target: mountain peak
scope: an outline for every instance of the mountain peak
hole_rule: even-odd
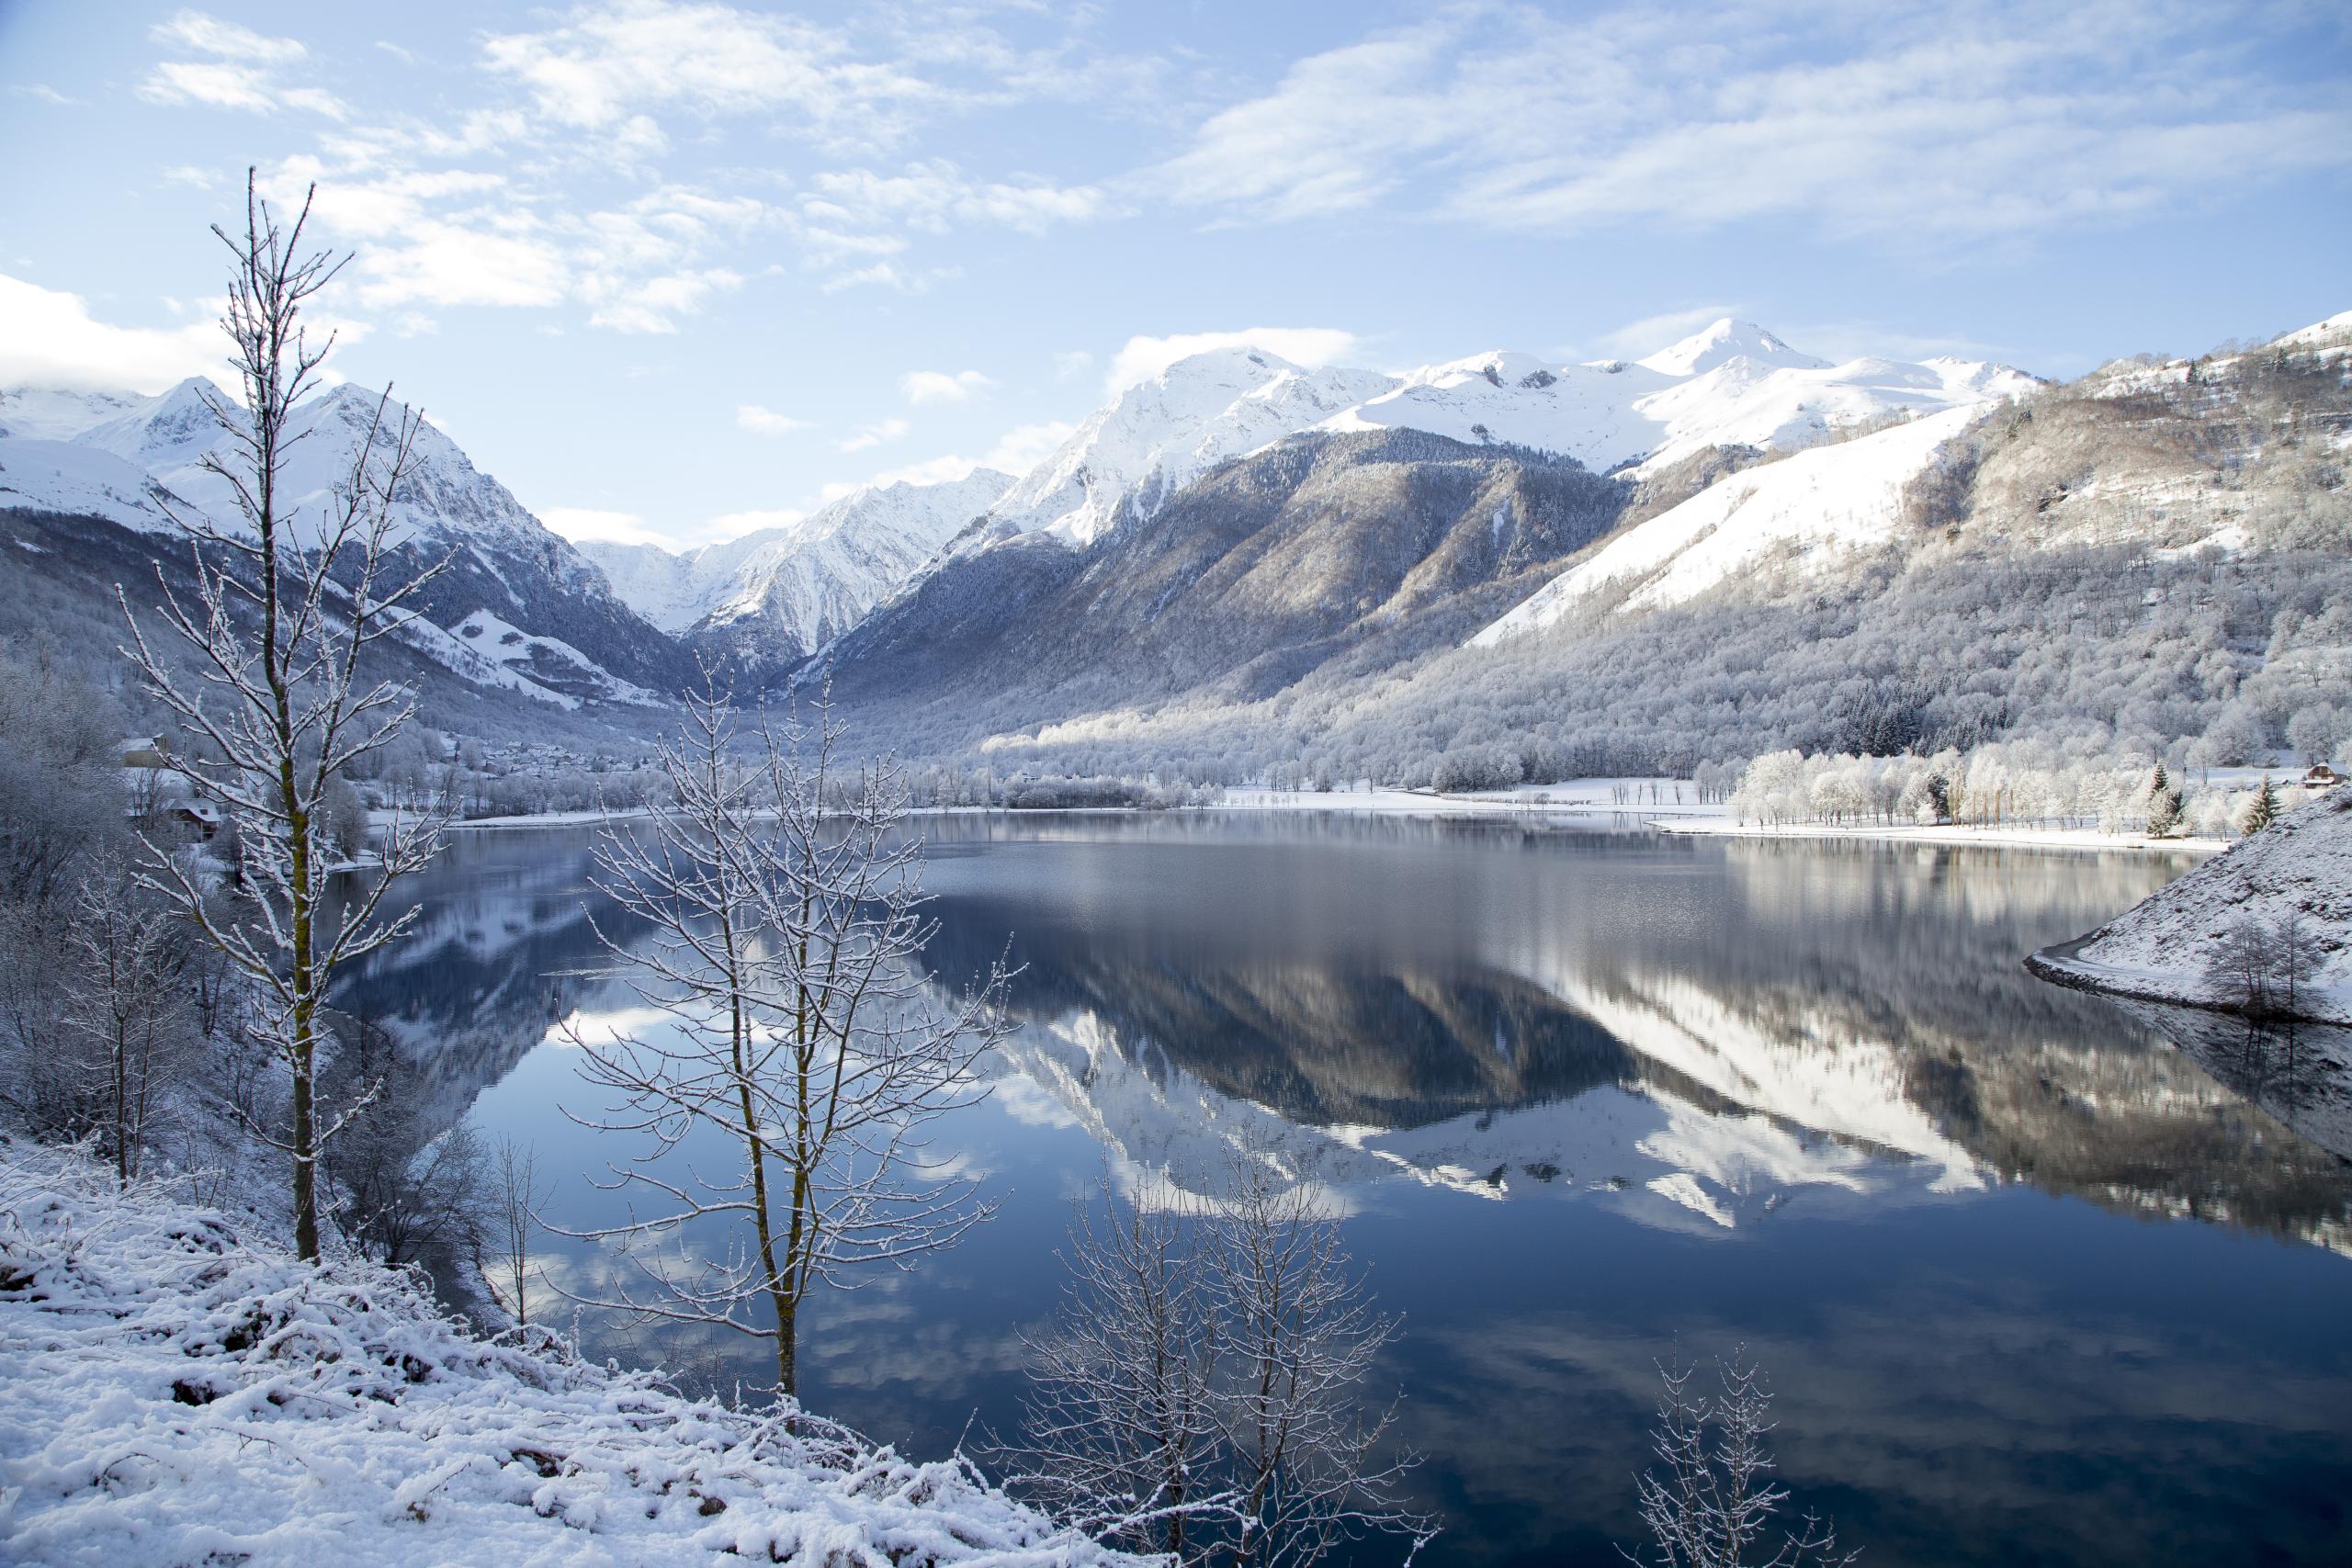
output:
[[[1735,358],[1745,358],[1761,364],[1782,367],[1824,368],[1828,363],[1799,352],[1771,333],[1755,323],[1726,316],[1673,344],[1636,362],[1645,367],[1671,376],[1684,377],[1703,374]]]

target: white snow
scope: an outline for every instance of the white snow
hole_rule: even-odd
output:
[[[806,650],[846,631],[906,581],[953,536],[978,518],[1013,484],[1012,477],[982,468],[959,479],[933,484],[904,482],[863,487],[797,522],[679,554],[650,547],[583,542],[580,550],[605,570],[617,595],[653,625],[673,635],[750,618],[769,619]]]
[[[485,608],[473,611],[447,634],[480,657],[528,678],[544,688],[551,677],[560,674],[566,685],[583,685],[609,700],[642,706],[662,706],[665,701],[658,694],[612,675],[573,646],[557,638],[527,633]],[[567,705],[578,707],[576,699]]]
[[[1937,460],[1939,446],[1969,427],[1983,411],[1967,406],[1731,475],[1689,500],[1615,536],[1470,640],[1484,648],[1550,626],[1584,599],[1605,589],[1632,587],[1619,607],[1629,610],[1682,604],[1771,556],[1791,555],[1807,570],[1828,565],[1841,553],[1875,547],[1895,536],[1902,490]]]
[[[0,510],[20,510],[96,516],[142,533],[170,532],[176,527],[166,505],[192,513],[193,510],[136,466],[108,453],[60,440],[32,437],[0,438]]]
[[[1006,1499],[961,1459],[918,1464],[821,1420],[762,1418],[668,1393],[655,1377],[584,1365],[544,1341],[531,1348],[476,1339],[445,1318],[407,1276],[348,1259],[312,1269],[150,1186],[118,1195],[109,1175],[75,1152],[0,1141],[0,1560],[51,1565],[236,1562],[255,1568],[314,1568],[320,1563],[665,1564],[794,1561],[872,1568],[968,1562],[1008,1568],[1129,1562]]]
[[[1654,472],[1696,451],[1724,444],[1784,448],[1811,445],[1836,430],[1903,411],[1927,414],[2022,394],[2038,384],[2033,378],[2001,365],[1942,357],[1914,363],[1871,355],[1835,366],[1798,352],[1759,327],[1726,318],[1676,345],[1630,365],[1616,361],[1546,366],[1529,355],[1498,352],[1408,372],[1396,389],[1330,417],[1322,428],[1353,431],[1396,425],[1427,430],[1472,444],[1492,441],[1565,453],[1602,472],[1631,463],[1636,475]]]
[[[2346,310],[2311,325],[2281,335],[2275,342],[2281,345],[2301,345],[2326,346],[2352,337],[2352,311]],[[0,409],[0,420],[6,417],[5,407]]]
[[[2228,999],[2215,995],[2202,970],[2232,925],[2247,916],[2269,927],[2289,913],[2297,913],[2326,955],[2302,997],[2305,1017],[2352,1024],[2352,786],[2338,785],[2175,881],[2083,940],[2070,953],[2054,948],[2034,955],[2039,970],[2056,971],[2071,981],[2141,998],[2207,1005]]]
[[[1236,345],[1183,357],[1149,379],[1123,389],[1111,403],[1096,411],[1052,454],[1008,490],[989,512],[998,535],[1038,533],[1083,547],[1111,525],[1121,500],[1128,500],[1137,516],[1148,519],[1170,494],[1219,461],[1251,451],[1396,386],[1396,378],[1374,371],[1333,367],[1308,370],[1266,350]]]

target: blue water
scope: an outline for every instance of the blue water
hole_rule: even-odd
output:
[[[922,1456],[1018,1420],[1022,1330],[1053,1310],[1067,1206],[1109,1163],[1207,1183],[1229,1138],[1247,1136],[1347,1207],[1346,1237],[1385,1309],[1406,1320],[1372,1395],[1404,1392],[1398,1434],[1424,1457],[1414,1487],[1446,1520],[1428,1563],[1612,1562],[1637,1537],[1632,1500],[1660,1359],[1752,1352],[1776,1386],[1780,1481],[1875,1563],[2352,1562],[2352,1173],[2326,1116],[2289,1092],[2241,1097],[2246,1076],[2177,1049],[2165,1018],[2035,983],[2018,956],[2106,920],[2182,869],[2142,857],[1679,840],[1509,825],[1239,816],[958,818],[928,824],[942,981],[964,979],[1012,939],[1020,1032],[992,1072],[997,1092],[940,1129],[999,1211],[953,1254],[820,1303],[803,1335],[806,1403]],[[593,976],[585,833],[469,833],[419,886],[425,925],[348,991],[354,1010],[397,1022],[449,1116],[530,1144],[560,1183],[547,1217],[572,1229],[610,1221],[616,1201],[586,1179],[619,1151],[566,1116],[597,1109],[554,1024],[612,1026],[628,998]],[[575,1322],[590,1349],[711,1382],[763,1378],[759,1345],[584,1314]],[[592,1246],[550,1240],[550,1269],[582,1290],[601,1261]]]

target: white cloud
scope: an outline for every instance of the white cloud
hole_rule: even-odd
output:
[[[713,518],[698,531],[698,536],[704,541],[716,542],[734,539],[753,532],[788,527],[808,516],[803,510],[787,508],[746,510],[723,513]]]
[[[859,427],[853,434],[835,443],[836,447],[844,453],[866,450],[904,436],[911,427],[905,419],[893,416]]]
[[[306,59],[307,49],[296,39],[268,37],[197,11],[185,9],[150,29],[150,37],[176,52],[210,57],[160,62],[138,87],[141,97],[169,105],[196,104],[267,114],[285,108],[301,109],[340,120],[348,114],[347,107],[327,90],[287,81],[280,69]]]
[[[678,107],[704,116],[787,110],[824,135],[854,131],[856,140],[888,139],[905,124],[905,107],[935,96],[929,84],[891,65],[855,59],[843,34],[794,17],[761,16],[718,4],[672,4],[662,0],[612,0],[608,4],[578,6],[548,30],[492,35],[482,44],[488,68],[524,84],[542,114],[563,125],[592,130],[615,125],[641,107]]]
[[[1085,374],[1094,363],[1091,352],[1082,350],[1057,352],[1053,357],[1056,378],[1065,380],[1073,379]]]
[[[811,422],[779,413],[756,404],[743,404],[738,406],[736,423],[740,428],[763,435],[777,436],[812,428]]]
[[[1268,352],[1310,369],[1329,364],[1354,351],[1360,342],[1355,333],[1337,328],[1254,327],[1237,331],[1131,337],[1114,358],[1106,378],[1106,390],[1115,391],[1156,376],[1174,362],[1193,355],[1227,347],[1248,347]]]
[[[76,106],[80,102],[46,84],[32,83],[11,85],[11,94],[31,97],[60,107]]]
[[[995,223],[1035,233],[1061,221],[1080,221],[1103,214],[1109,206],[1102,191],[1092,186],[1060,186],[1044,182],[1008,183],[974,180],[950,161],[936,159],[907,165],[899,173],[885,175],[865,167],[820,173],[810,182],[818,195],[804,203],[803,212],[816,222],[847,220],[863,224],[897,223],[932,233],[944,232],[954,221]]]
[[[208,190],[213,189],[218,180],[211,172],[198,166],[187,164],[170,165],[160,171],[160,178],[166,184],[188,186],[198,189]]]
[[[1018,476],[1042,462],[1074,434],[1077,426],[1068,422],[1051,421],[1019,425],[1007,432],[980,461],[980,466]]]
[[[83,298],[0,275],[0,383],[131,390],[153,395],[194,374],[224,378],[227,343],[209,316],[168,328],[125,328],[94,319]]]
[[[899,482],[924,485],[959,481],[983,467],[1019,477],[1036,466],[1073,434],[1077,426],[1066,422],[1054,421],[1018,425],[1006,432],[982,457],[975,458],[956,455],[943,455],[885,470],[859,482],[836,481],[821,487],[820,501],[829,502],[866,486],[881,486]]]
[[[1746,307],[1735,304],[1702,305],[1652,315],[1631,321],[1602,335],[1599,341],[1602,349],[1615,357],[1638,358],[1664,348],[1725,317],[1743,318],[1750,314]]]
[[[901,379],[901,389],[909,403],[916,405],[937,401],[963,402],[994,384],[990,378],[975,368],[955,373],[925,370],[909,372]]]
[[[1837,235],[1869,235],[1924,245],[1941,238],[1993,238],[2156,211],[2291,172],[2352,167],[2352,108],[2316,84],[2293,84],[2252,63],[2266,31],[2296,26],[2295,13],[2108,4],[1857,8],[1822,0],[1792,16],[1649,5],[1561,19],[1530,10],[1464,9],[1296,62],[1272,89],[1209,118],[1186,150],[1146,175],[1141,187],[1230,217],[1312,218],[1396,202],[1447,221],[1498,230],[1576,233],[1623,223],[1689,231],[1770,216],[1813,220]]]
[[[573,542],[600,541],[638,545],[646,544],[667,545],[669,536],[653,529],[640,514],[615,510],[571,507],[542,507],[534,513],[550,530]]]
[[[742,275],[724,267],[683,272],[608,287],[601,277],[587,278],[583,292],[598,304],[590,316],[590,324],[606,326],[629,333],[669,333],[676,332],[676,316],[698,314],[706,299],[713,293],[730,291],[742,286]]]

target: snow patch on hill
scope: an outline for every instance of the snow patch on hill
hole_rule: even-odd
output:
[[[1976,408],[1960,408],[1729,476],[1694,497],[1611,539],[1473,638],[1472,645],[1488,648],[1552,625],[1583,601],[1604,591],[1634,585],[1618,608],[1632,611],[1683,604],[1771,557],[1792,555],[1804,570],[1819,570],[1843,554],[1884,544],[1896,534],[1904,489],[1937,460],[1939,449],[1980,416]]]
[[[544,1342],[531,1349],[474,1338],[444,1316],[406,1275],[350,1260],[311,1268],[148,1185],[118,1194],[108,1175],[74,1152],[0,1141],[0,1558],[52,1564],[224,1562],[304,1568],[323,1561],[387,1564],[820,1562],[876,1567],[986,1563],[997,1568],[1130,1563],[1007,1499],[961,1459],[918,1464],[820,1420],[749,1416],[670,1393],[655,1377],[584,1365]]]
[[[141,533],[169,533],[176,528],[168,506],[191,513],[194,510],[139,468],[110,454],[59,440],[41,438],[0,438],[0,511],[21,510],[99,517]]]

